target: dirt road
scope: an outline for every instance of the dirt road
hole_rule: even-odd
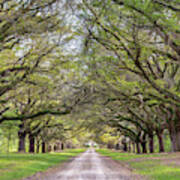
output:
[[[97,153],[92,149],[87,150],[87,151],[76,158],[71,162],[66,164],[62,171],[61,168],[58,172],[50,173],[50,175],[31,178],[28,180],[35,180],[39,179],[44,180],[142,180],[142,177],[133,174],[129,169],[110,159],[102,156]]]

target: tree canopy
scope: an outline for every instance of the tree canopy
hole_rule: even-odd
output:
[[[154,137],[157,136],[159,143],[159,151],[164,152],[163,139],[163,133],[168,134],[174,151],[180,151],[179,131],[180,121],[180,43],[180,5],[178,0],[167,1],[163,0],[86,0],[78,1],[48,0],[38,1],[30,0],[18,1],[11,0],[0,2],[0,58],[0,125],[14,123],[19,141],[19,151],[25,151],[25,140],[28,135],[30,143],[30,152],[34,152],[34,141],[41,142],[43,150],[46,143],[59,141],[63,142],[72,140],[75,144],[85,142],[86,137],[103,144],[117,143],[121,140],[124,145],[128,142],[135,144],[139,153],[141,144],[143,153],[147,152],[146,144],[149,143],[149,152],[154,152]]]

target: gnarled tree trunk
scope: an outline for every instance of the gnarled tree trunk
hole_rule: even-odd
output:
[[[146,142],[141,142],[142,152],[143,153],[147,153],[147,151]]]
[[[22,124],[19,125],[18,138],[18,152],[25,152],[25,145],[26,133],[24,129],[24,125]]]
[[[127,142],[126,138],[123,138],[121,144],[122,142],[123,147],[123,151],[127,152],[128,149]]]
[[[158,139],[159,147],[159,152],[164,152],[165,151],[164,147],[163,136],[163,130],[159,131],[161,130],[156,130],[156,134]]]
[[[149,151],[150,153],[154,153],[154,138],[153,134],[149,134]]]
[[[48,152],[51,152],[53,150],[51,145],[48,145]]]
[[[175,132],[170,131],[170,137],[171,141],[172,151],[175,152],[180,151],[180,132],[175,131]]]
[[[35,151],[35,137],[31,134],[29,134],[29,153],[34,153]]]
[[[139,142],[136,142],[136,150],[137,154],[140,154],[141,153],[140,146]]]
[[[115,146],[115,149],[118,150],[120,149],[120,146],[118,142]]]
[[[61,142],[61,150],[64,150],[64,144],[65,143]]]
[[[170,136],[171,143],[172,149],[173,152],[180,151],[180,111],[178,107],[174,107],[174,109],[169,109],[168,127],[169,132]]]
[[[131,152],[131,141],[129,141],[128,146],[128,152]]]
[[[146,145],[147,143],[146,138],[146,134],[144,133],[142,138],[141,145],[142,149],[142,153],[147,153],[147,149]]]
[[[39,153],[40,147],[40,142],[37,138],[36,140],[36,153]]]
[[[136,147],[134,142],[132,143],[133,149],[133,153],[137,152],[136,151]]]
[[[42,145],[42,153],[46,153],[46,144],[43,140]]]

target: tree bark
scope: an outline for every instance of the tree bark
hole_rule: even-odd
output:
[[[115,146],[115,149],[118,150],[120,149],[120,146],[118,142]]]
[[[178,107],[174,107],[176,108],[172,109],[172,111],[170,111],[171,116],[170,117],[168,120],[168,128],[170,136],[171,144],[173,153],[174,152],[180,151],[180,112]]]
[[[128,147],[128,152],[131,152],[131,142],[129,140]]]
[[[9,153],[10,147],[11,134],[9,131],[8,136],[7,149],[7,153]]]
[[[18,132],[18,152],[25,152],[25,144],[26,132],[23,130],[21,129],[23,128],[21,124],[20,126],[20,130]]]
[[[127,143],[124,143],[123,150],[123,151],[127,152],[128,148],[127,147]]]
[[[149,151],[150,153],[154,153],[154,137],[152,133],[150,136],[149,134]]]
[[[136,149],[134,141],[132,144],[133,146],[133,153],[136,153]]]
[[[147,142],[141,142],[142,152],[143,153],[147,153],[147,147],[146,146]]]
[[[122,138],[123,151],[127,152],[128,148],[127,145],[127,141],[125,137],[123,140]]]
[[[43,140],[42,145],[42,153],[46,153],[46,144]]]
[[[39,153],[40,145],[40,141],[38,139],[36,142],[36,153]]]
[[[35,151],[35,137],[31,134],[29,134],[29,153],[34,153]]]
[[[180,132],[173,132],[175,133],[171,133],[170,136],[171,141],[172,151],[175,152],[180,151],[180,141],[178,136],[180,136]]]
[[[51,152],[52,150],[52,146],[50,145],[48,145],[48,152]]]
[[[159,152],[164,152],[165,151],[164,146],[163,135],[163,131],[157,131],[156,133],[158,138],[159,148]]]
[[[146,138],[146,134],[144,132],[142,139],[141,145],[142,149],[142,153],[147,153],[147,149],[146,145],[147,143]]]
[[[136,142],[136,150],[137,154],[140,154],[141,152],[139,144],[139,142]]]
[[[61,146],[61,150],[64,150],[64,143],[62,141]]]

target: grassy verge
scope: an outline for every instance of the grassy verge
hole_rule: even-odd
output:
[[[121,161],[127,163],[132,168],[139,174],[146,175],[151,180],[180,180],[180,158],[179,153],[163,154],[143,154],[139,155],[126,153],[115,152],[108,150],[104,149],[101,149],[96,151],[102,154],[102,155],[111,157],[112,159]],[[175,159],[177,163],[179,160],[179,165],[175,164]]]
[[[38,172],[47,170],[48,168],[61,163],[68,160],[70,158],[74,156],[76,156],[80,153],[84,151],[84,150],[79,149],[75,149],[73,150],[67,150],[63,152],[59,153],[41,154],[20,154],[14,153],[4,154],[0,154],[0,180],[17,180],[26,177],[30,176]]]

